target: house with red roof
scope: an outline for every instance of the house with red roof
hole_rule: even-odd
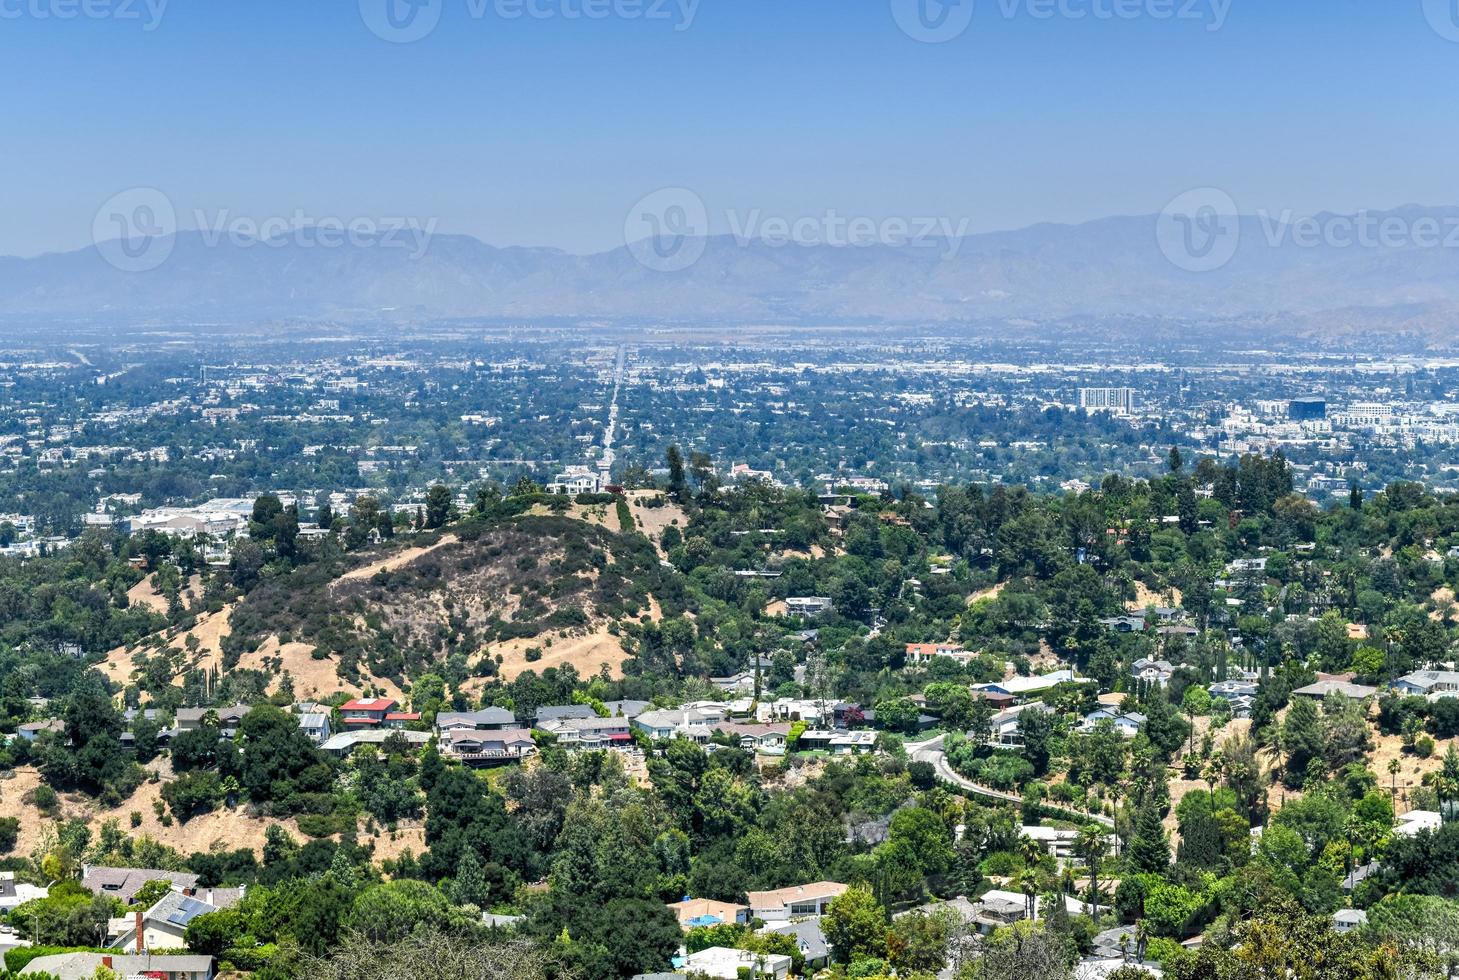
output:
[[[376,697],[354,699],[340,706],[340,711],[343,723],[348,728],[377,728],[384,725],[387,715],[391,714],[398,705],[394,699]]]

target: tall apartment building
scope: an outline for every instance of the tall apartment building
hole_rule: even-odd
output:
[[[1080,407],[1089,411],[1109,411],[1121,414],[1130,414],[1136,409],[1137,393],[1133,388],[1080,388],[1078,394]]]

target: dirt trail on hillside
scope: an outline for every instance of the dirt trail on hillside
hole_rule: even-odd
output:
[[[427,554],[457,542],[456,535],[444,535],[433,545],[410,548],[348,572],[338,578],[336,582],[366,580],[383,571],[394,571]]]

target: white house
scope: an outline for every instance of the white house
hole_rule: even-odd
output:
[[[841,883],[824,881],[762,892],[751,892],[747,895],[752,918],[758,918],[768,923],[788,921],[792,918],[823,915],[831,902],[849,890],[849,886]]]
[[[776,954],[758,954],[743,950],[720,947],[710,947],[688,956],[683,965],[688,974],[701,974],[721,980],[737,980],[744,975],[755,979],[784,980],[788,977],[792,962],[791,956]]]
[[[1392,686],[1395,691],[1404,694],[1433,698],[1459,696],[1459,672],[1444,670],[1425,670],[1411,673],[1393,681]]]
[[[1092,734],[1103,720],[1112,722],[1114,729],[1127,738],[1134,738],[1148,719],[1143,714],[1132,712],[1126,713],[1102,707],[1086,716],[1076,730],[1081,734]]]
[[[1415,810],[1400,816],[1394,830],[1395,834],[1406,836],[1414,836],[1424,831],[1435,832],[1442,826],[1443,820],[1441,814],[1433,811]]]

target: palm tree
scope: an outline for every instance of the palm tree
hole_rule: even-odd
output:
[[[1391,778],[1391,789],[1393,802],[1396,810],[1397,801],[1396,778],[1401,769],[1401,765],[1398,759],[1394,757],[1388,764],[1387,768]]]
[[[1031,922],[1037,920],[1037,903],[1038,885],[1037,874],[1030,870],[1026,870],[1019,877],[1020,889],[1025,897],[1026,918]]]
[[[1075,843],[1076,853],[1085,861],[1089,871],[1090,880],[1089,901],[1093,921],[1097,927],[1099,920],[1099,866],[1107,847],[1107,837],[1100,826],[1090,824],[1080,831]]]

